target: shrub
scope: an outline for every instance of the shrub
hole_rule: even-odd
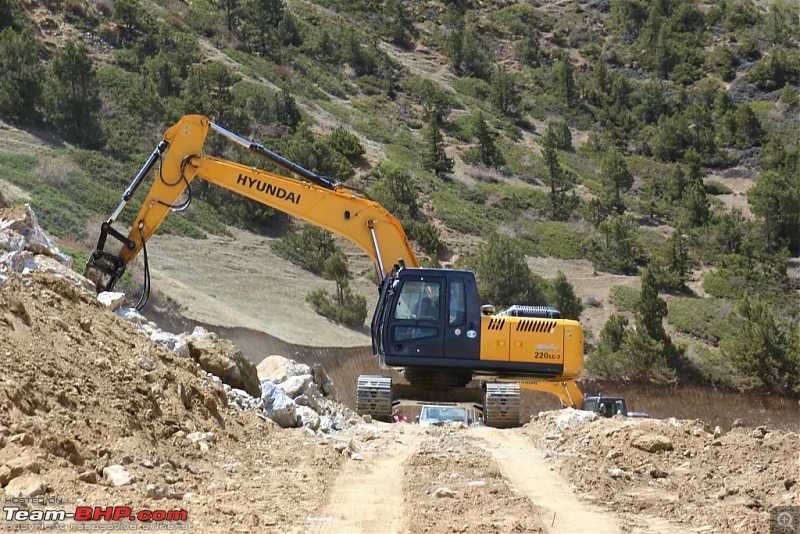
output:
[[[667,303],[668,314],[667,319],[677,330],[694,336],[716,345],[723,335],[723,321],[732,308],[732,302],[726,299],[708,298],[701,299],[691,298],[672,298]]]
[[[629,286],[617,285],[611,288],[610,295],[610,301],[619,312],[635,312],[639,305],[640,295],[640,291]]]
[[[705,190],[707,194],[713,195],[717,195],[732,194],[733,190],[726,185],[718,181],[713,180],[709,180],[704,183]]]
[[[479,100],[485,100],[489,97],[491,90],[489,83],[481,79],[465,77],[463,78],[457,78],[451,82],[452,89],[457,92],[476,99]]]
[[[366,298],[360,295],[355,294],[348,288],[344,288],[343,293],[344,302],[340,305],[335,302],[336,299],[325,289],[321,289],[310,292],[306,297],[306,301],[314,308],[317,313],[326,317],[336,322],[353,327],[362,327],[367,316]]]
[[[327,141],[333,149],[340,153],[352,163],[355,163],[360,157],[364,155],[365,150],[358,137],[350,132],[339,126],[327,137]]]
[[[409,237],[418,243],[423,250],[429,254],[437,256],[446,251],[446,245],[440,238],[439,230],[431,222],[417,223],[412,225],[409,231]]]
[[[330,232],[312,225],[305,225],[300,232],[291,233],[272,243],[272,248],[278,255],[307,270],[319,275],[323,273],[325,261],[338,250]]]

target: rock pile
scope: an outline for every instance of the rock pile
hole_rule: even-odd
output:
[[[229,406],[241,411],[254,410],[269,418],[283,428],[304,427],[315,433],[324,433],[342,429],[357,422],[358,416],[339,403],[333,382],[322,367],[317,364],[313,368],[280,356],[269,356],[258,368],[232,343],[200,327],[189,333],[176,334],[164,331],[133,308],[124,307],[125,294],[118,292],[103,292],[96,297],[100,303],[134,325],[138,331],[182,358],[190,359],[196,362],[206,379],[222,388],[227,396]],[[2,210],[0,217],[0,283],[7,279],[9,272],[24,274],[37,271],[57,276],[84,290],[94,291],[92,282],[73,271],[71,258],[63,254],[40,227],[32,209],[28,205]],[[152,363],[140,362],[146,367],[152,367]]]

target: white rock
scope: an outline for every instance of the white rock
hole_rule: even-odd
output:
[[[112,466],[105,467],[102,472],[104,477],[108,479],[112,486],[120,486],[132,484],[136,481],[135,477],[121,465],[110,465]]]
[[[313,380],[312,374],[303,374],[292,376],[277,385],[291,398],[293,399],[306,391]]]
[[[141,314],[134,308],[128,307],[118,307],[113,311],[118,315],[124,319],[135,323],[146,322],[145,317]]]
[[[267,379],[261,382],[262,397],[265,414],[280,426],[284,428],[292,428],[297,426],[297,422],[296,405],[292,399],[288,397],[284,391],[275,384]]]
[[[172,352],[177,354],[183,358],[190,358],[190,353],[188,345],[185,339],[180,336],[167,332],[158,330],[150,335],[150,339],[162,345]]]
[[[311,368],[305,364],[299,363],[279,355],[272,355],[265,358],[257,367],[258,376],[260,380],[269,380],[276,383],[280,383],[286,381],[289,377],[297,375],[311,374]]]
[[[614,468],[609,470],[609,474],[610,474],[612,478],[617,479],[630,479],[630,474],[625,471],[619,468]]]
[[[97,299],[108,308],[114,310],[120,307],[124,303],[125,299],[125,294],[120,292],[114,292],[104,291],[97,295]]]
[[[303,426],[315,431],[319,429],[321,424],[321,420],[319,414],[311,408],[304,406],[296,406],[296,414],[299,416]]]
[[[214,433],[210,432],[193,432],[186,435],[186,438],[193,443],[197,443],[201,441],[208,441],[215,442],[215,437]]]
[[[574,429],[587,423],[597,420],[598,416],[596,413],[588,411],[578,410],[567,408],[557,417],[555,425],[558,431],[562,431],[568,429]]]
[[[0,218],[0,230],[5,234],[15,234],[21,237],[22,241],[15,247],[18,251],[22,248],[35,254],[46,255],[54,258],[60,263],[69,269],[72,267],[72,259],[68,256],[62,253],[46,234],[39,224],[36,216],[30,204],[26,204],[24,214],[15,214],[13,219],[8,219]]]

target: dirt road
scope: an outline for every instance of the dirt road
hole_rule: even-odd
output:
[[[619,525],[610,514],[580,501],[561,477],[552,471],[551,466],[544,461],[542,451],[531,447],[529,439],[509,431],[499,431],[483,427],[472,429],[470,434],[486,441],[484,448],[491,453],[500,466],[502,473],[518,491],[545,508],[544,519],[550,519],[548,532],[559,533],[611,533],[620,531]]]
[[[483,427],[461,428],[426,428],[413,425],[389,425],[378,423],[373,434],[360,431],[364,450],[344,452],[354,457],[345,465],[332,484],[329,500],[318,515],[309,517],[309,530],[316,533],[496,532],[607,533],[630,532],[685,532],[679,527],[659,518],[648,518],[634,526],[611,511],[581,498],[544,458],[544,452],[518,430],[500,430]]]

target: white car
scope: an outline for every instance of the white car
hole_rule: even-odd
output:
[[[458,405],[424,405],[421,410],[418,422],[420,426],[441,425],[460,422],[466,425],[471,425],[480,422],[480,417],[476,410]]]

